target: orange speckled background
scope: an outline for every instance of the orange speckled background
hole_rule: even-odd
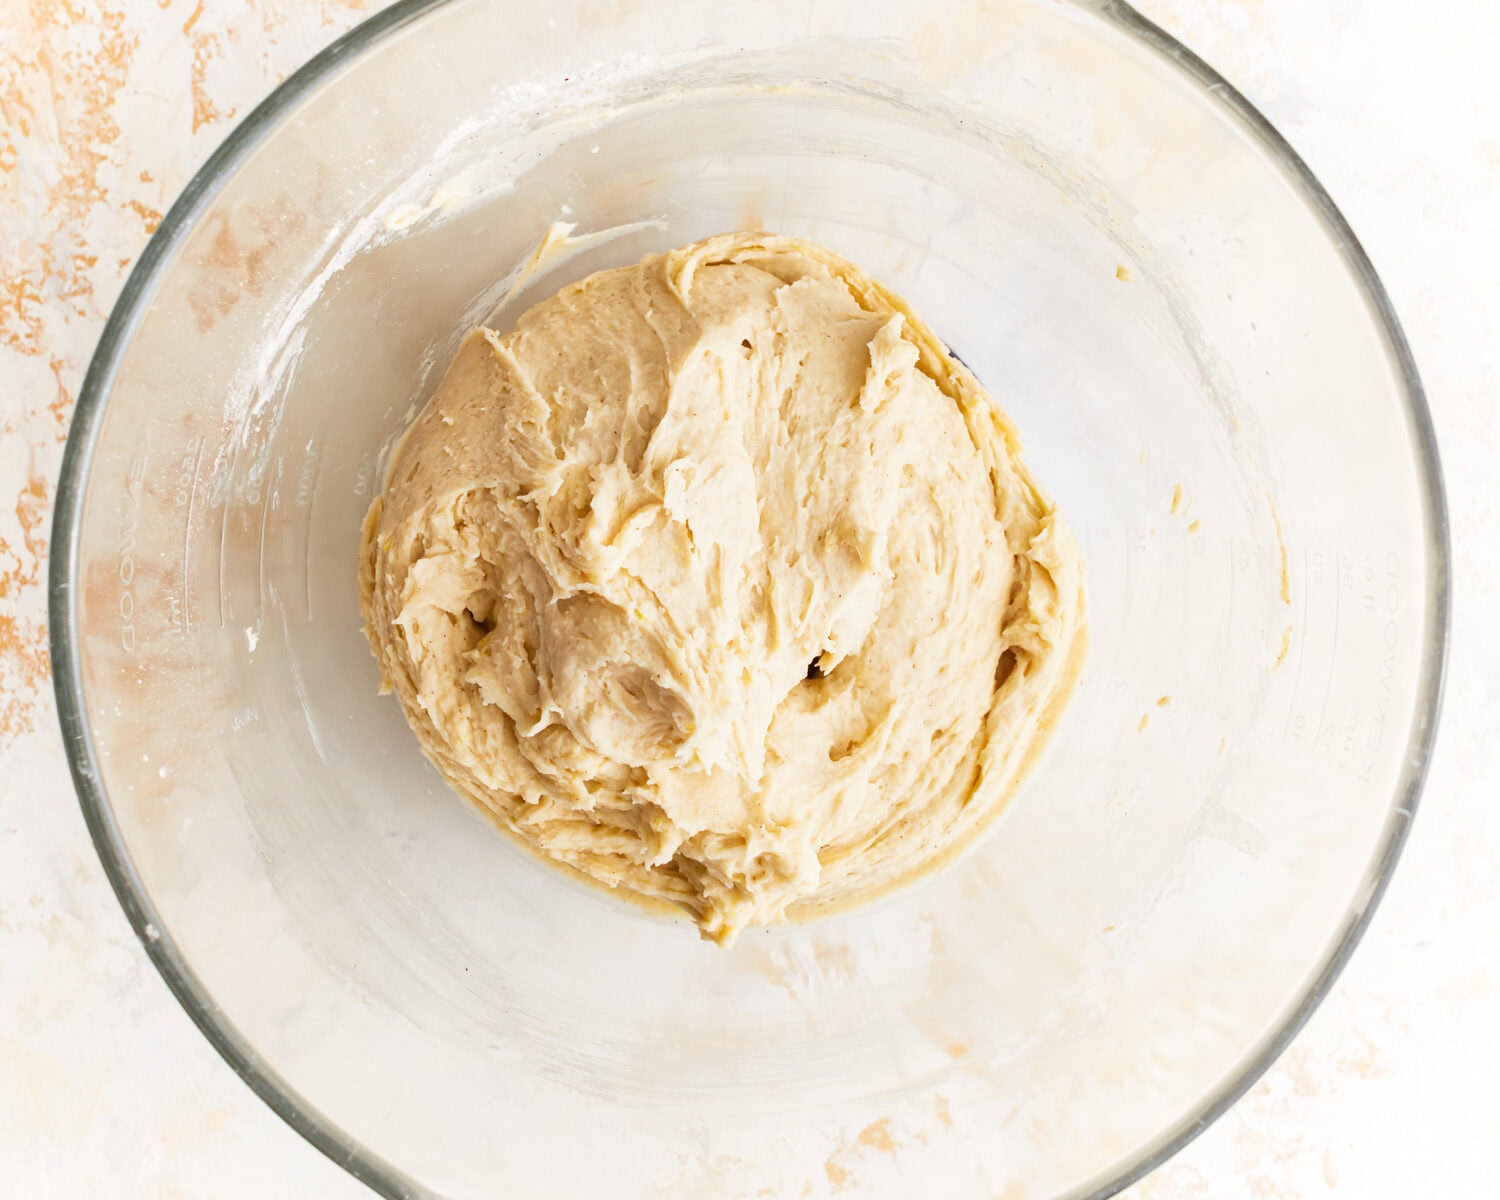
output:
[[[96,3],[91,0],[3,0],[0,4],[0,377],[3,381],[4,495],[19,480],[13,529],[7,519],[0,530],[0,742],[34,731],[37,693],[47,678],[43,585],[47,510],[71,407],[100,328],[136,257],[171,201],[235,120],[294,68],[365,15],[362,0],[264,0],[248,5],[171,0]]]
[[[0,1197],[237,1200],[270,1196],[332,1200],[369,1194],[285,1127],[223,1065],[171,998],[126,924],[89,844],[63,758],[48,678],[45,584],[49,514],[70,413],[94,343],[132,264],[175,196],[231,125],[298,65],[377,6],[347,0],[0,0]],[[1476,0],[1141,0],[1140,6],[1240,85],[1311,162],[1360,234],[1392,293],[1429,386],[1449,483],[1455,547],[1454,649],[1439,753],[1403,865],[1355,963],[1284,1059],[1231,1113],[1176,1160],[1125,1194],[1128,1200],[1392,1200],[1493,1195],[1500,1126],[1500,683],[1500,516],[1494,464],[1500,460],[1500,239],[1493,230],[1500,187],[1500,90],[1492,86],[1500,4]],[[857,1195],[855,1175],[831,1159],[828,1194]],[[874,1126],[846,1151],[852,1160],[886,1136]]]

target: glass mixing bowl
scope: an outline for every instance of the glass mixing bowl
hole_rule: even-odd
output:
[[[1157,1163],[1223,1111],[1289,1041],[1347,957],[1393,865],[1428,761],[1444,655],[1448,575],[1444,508],[1432,432],[1410,355],[1374,272],[1328,198],[1275,132],[1211,70],[1119,2],[778,0],[706,5],[693,0],[460,0],[396,4],[281,86],[198,174],[148,247],[107,327],[80,399],[58,496],[52,602],[55,669],[65,735],[90,828],[124,905],[169,985],[234,1068],[296,1129],[386,1196],[903,1196],[1104,1197]],[[729,951],[552,872],[496,834],[426,766],[362,639],[356,592],[358,526],[393,440],[435,385],[461,331],[485,316],[498,325],[563,281],[713,232],[746,224],[816,238],[911,299],[1018,421],[1033,467],[1079,535],[1087,563],[1092,647],[1083,682],[1044,759],[988,837],[952,867],[866,908],[800,926],[747,934]],[[511,293],[543,231],[564,217],[579,239]]]

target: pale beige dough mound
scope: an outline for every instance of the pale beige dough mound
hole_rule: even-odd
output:
[[[1015,432],[1000,408],[907,305],[842,258],[806,240],[730,233],[588,277],[529,310],[508,335],[475,329],[400,449],[364,526],[359,583],[370,645],[428,757],[454,787],[538,852],[611,887],[681,905],[712,940],[881,890],[940,860],[997,814],[1048,731],[1075,678],[1084,643],[1080,562],[1074,541],[1021,462]]]

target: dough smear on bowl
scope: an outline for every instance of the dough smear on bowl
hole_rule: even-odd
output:
[[[363,526],[361,604],[372,649],[427,755],[452,786],[542,855],[610,887],[680,905],[711,940],[872,894],[941,861],[998,813],[1047,734],[1076,677],[1083,650],[1081,567],[1075,542],[1021,461],[1015,430],[995,402],[908,305],[845,260],[808,240],[728,233],[585,278],[527,311],[508,335],[476,328],[404,441]]]

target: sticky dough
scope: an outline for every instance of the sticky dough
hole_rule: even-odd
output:
[[[386,487],[365,518],[360,568],[361,603],[371,646],[426,755],[453,787],[540,854],[609,887],[681,906],[711,940],[860,898],[909,878],[949,855],[999,812],[1048,732],[1075,678],[1083,646],[1081,567],[1074,541],[1020,460],[1016,433],[999,407],[908,305],[845,260],[807,240],[730,233],[585,278],[527,311],[508,335],[476,328],[397,452]]]

